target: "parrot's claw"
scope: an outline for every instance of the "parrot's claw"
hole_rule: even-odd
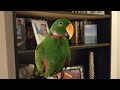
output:
[[[46,78],[48,79],[58,79],[58,76],[54,74],[55,75],[53,75],[49,77]]]

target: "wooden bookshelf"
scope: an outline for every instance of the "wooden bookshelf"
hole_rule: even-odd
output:
[[[53,21],[59,18],[63,18],[71,20],[91,20],[95,21],[95,24],[96,22],[98,26],[97,30],[98,30],[97,34],[97,38],[98,42],[97,44],[87,44],[89,45],[81,44],[70,44],[71,54],[72,55],[71,62],[71,66],[82,65],[84,66],[85,76],[86,79],[90,78],[89,77],[89,67],[88,69],[89,63],[89,52],[92,51],[94,52],[95,64],[95,79],[109,79],[110,77],[110,71],[111,57],[110,59],[111,51],[111,15],[103,15],[87,14],[75,13],[63,11],[15,11],[14,14],[14,23],[16,17],[31,18],[46,19],[44,20]],[[15,47],[15,51],[17,66],[16,64],[17,69],[17,73],[20,64],[33,64],[35,60],[35,50],[18,50],[16,46]],[[14,25],[14,30],[15,46],[16,44],[16,33],[15,23]]]

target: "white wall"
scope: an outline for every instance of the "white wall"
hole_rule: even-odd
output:
[[[117,22],[118,26],[118,33],[116,34],[118,34],[117,38],[119,38],[117,40],[118,44],[117,51],[118,49],[117,54],[117,59],[118,57],[117,62],[117,78],[119,78],[120,80],[120,10],[118,13],[118,24]]]
[[[15,65],[14,45],[13,30],[13,25],[12,12],[10,11],[0,11],[0,79],[14,79],[16,78]]]
[[[112,34],[111,32],[112,36],[111,53],[111,79],[120,79],[120,64],[119,66],[120,62],[120,11],[112,11]]]

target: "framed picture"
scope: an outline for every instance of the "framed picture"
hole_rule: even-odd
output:
[[[81,66],[77,66],[67,67],[65,71],[65,69],[63,69],[65,73],[67,73],[71,75],[73,77],[70,79],[84,79],[84,69],[82,65]]]
[[[96,14],[105,15],[105,11],[87,11],[88,14]]]
[[[47,21],[35,20],[31,19],[31,21],[33,29],[35,36],[37,44],[38,46],[40,44],[47,34],[48,34],[49,30],[48,26]]]

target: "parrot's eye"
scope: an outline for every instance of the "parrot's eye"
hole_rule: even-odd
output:
[[[59,22],[59,26],[63,26],[63,23],[61,22]]]

